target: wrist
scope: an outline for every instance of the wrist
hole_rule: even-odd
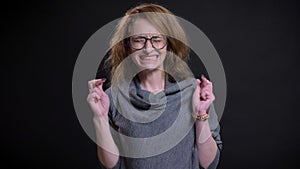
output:
[[[209,117],[208,113],[204,112],[206,113],[200,112],[202,113],[192,113],[192,116],[197,120],[206,121]]]
[[[199,115],[203,115],[208,114],[209,110],[208,112],[208,108],[207,110],[199,110],[195,109],[194,108],[193,113]]]
[[[202,116],[208,114],[208,111],[206,110],[201,110],[203,111],[198,111],[198,113],[197,114]]]
[[[93,118],[93,122],[96,123],[105,124],[109,124],[108,117],[109,116],[94,116]]]

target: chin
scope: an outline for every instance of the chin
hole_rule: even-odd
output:
[[[160,65],[151,65],[147,64],[149,65],[142,64],[138,64],[140,65],[136,65],[142,70],[151,70],[162,69],[162,66]]]

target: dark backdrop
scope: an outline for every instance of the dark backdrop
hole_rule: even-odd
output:
[[[101,27],[114,19],[121,17],[127,9],[137,4],[136,2],[110,1],[63,1],[48,1],[30,2],[24,1],[8,4],[2,3],[1,38],[2,42],[1,65],[2,106],[1,138],[2,168],[51,168],[80,169],[85,168],[92,169],[97,168],[96,146],[85,133],[78,122],[72,101],[72,75],[75,62],[82,47],[89,37]],[[228,95],[224,114],[221,120],[221,132],[224,144],[219,169],[248,169],[252,168],[275,169],[297,168],[300,137],[297,130],[300,126],[298,121],[299,115],[299,70],[298,66],[300,41],[299,31],[300,7],[298,2],[290,0],[282,1],[240,1],[192,1],[153,1],[166,7],[179,16],[191,22],[201,29],[210,39],[220,56],[225,70],[228,88]]]

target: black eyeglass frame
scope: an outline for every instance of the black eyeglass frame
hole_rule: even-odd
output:
[[[132,49],[139,50],[143,49],[145,46],[148,40],[149,40],[151,44],[154,49],[159,50],[163,48],[167,45],[168,41],[168,37],[164,35],[154,35],[156,36],[152,36],[151,38],[148,38],[144,36],[136,36],[136,38],[140,38],[145,39],[145,41],[142,47],[140,48],[134,48],[131,43],[131,39],[135,36],[128,37],[128,41],[129,45]],[[157,38],[161,36],[163,39],[164,37],[165,43],[162,47],[158,48],[156,48],[153,44],[152,40],[153,38]]]

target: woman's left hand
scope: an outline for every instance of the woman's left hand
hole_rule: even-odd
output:
[[[202,75],[201,80],[203,81],[201,81],[198,79],[196,79],[196,88],[193,95],[192,105],[193,107],[193,113],[197,114],[198,115],[202,115],[206,114],[209,107],[215,99],[215,97],[212,90],[213,87],[211,82]]]

